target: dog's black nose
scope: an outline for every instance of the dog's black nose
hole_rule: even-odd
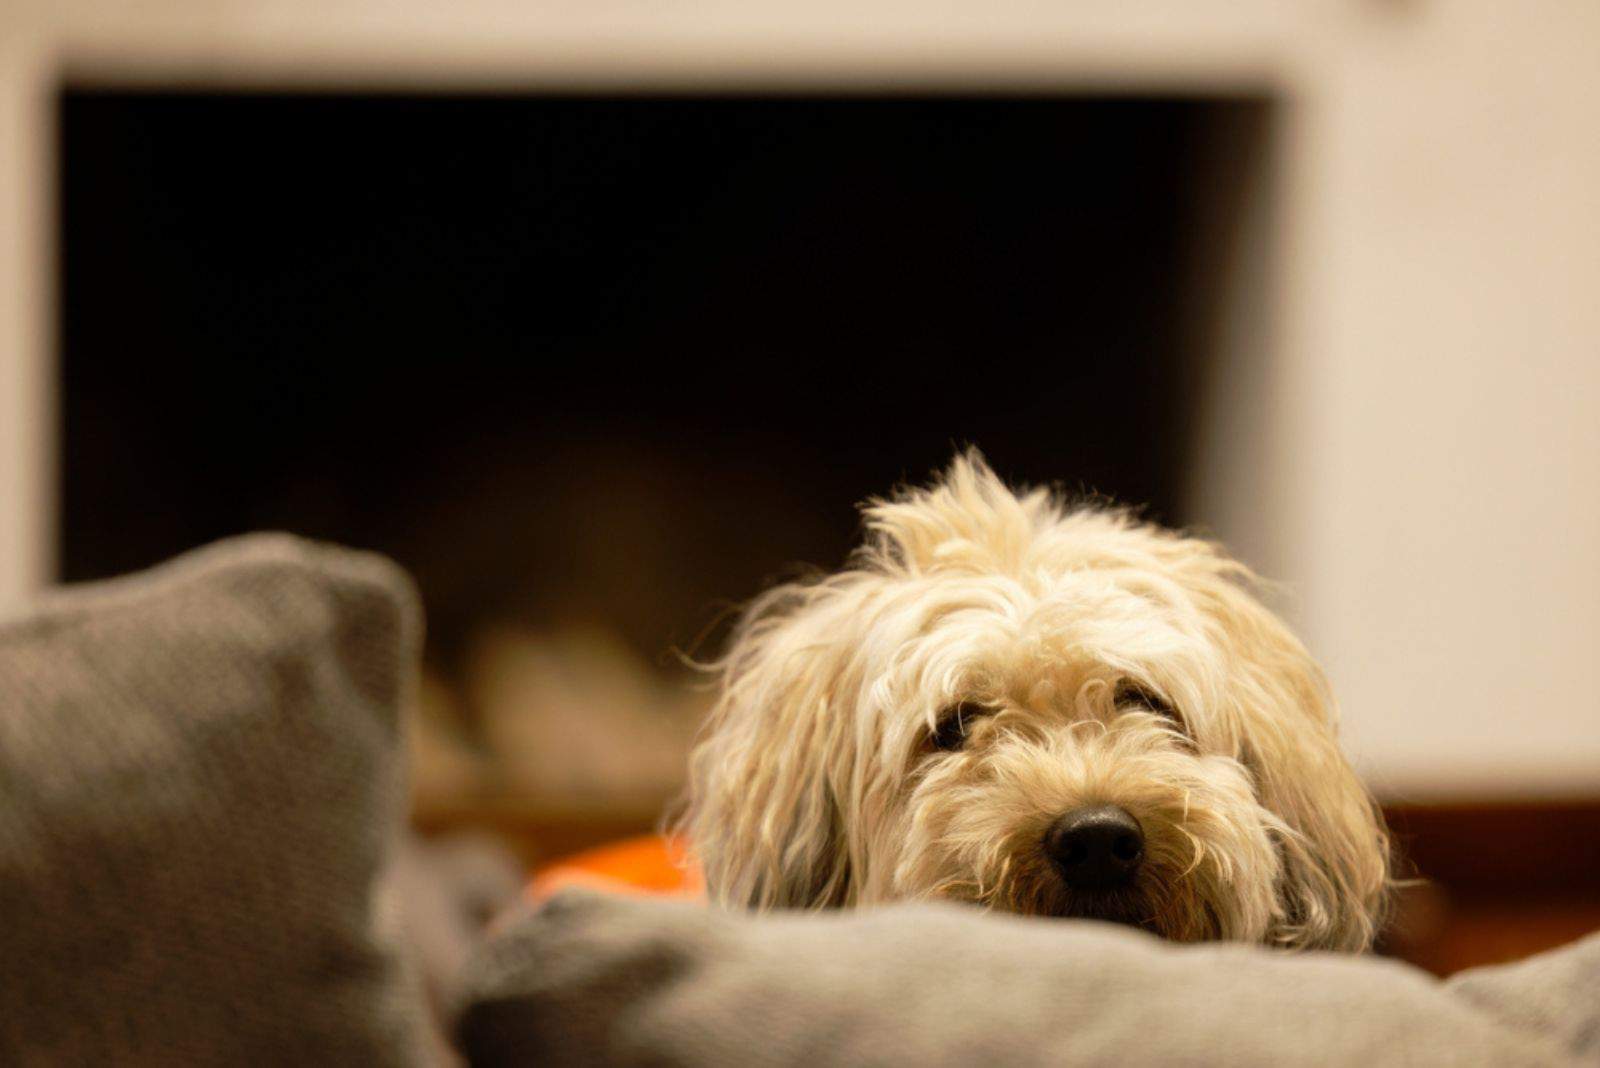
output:
[[[1103,805],[1076,809],[1060,817],[1047,831],[1043,843],[1045,852],[1068,885],[1076,889],[1093,890],[1113,889],[1129,882],[1138,869],[1144,855],[1144,838],[1140,824],[1130,813],[1117,806]]]

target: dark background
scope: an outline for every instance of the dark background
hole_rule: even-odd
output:
[[[792,561],[837,565],[858,531],[853,503],[945,464],[957,444],[977,443],[1006,477],[1107,494],[1180,524],[1194,394],[1203,366],[1194,306],[1210,265],[1196,237],[1219,192],[1208,187],[1217,126],[1261,104],[1163,99],[538,98],[176,94],[68,91],[62,101],[63,579],[80,580],[133,570],[218,536],[278,527],[387,551],[416,574],[428,603],[432,655],[445,663],[478,620],[604,621],[648,656],[694,640],[721,603],[750,596]]]

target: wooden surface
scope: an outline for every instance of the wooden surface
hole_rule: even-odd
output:
[[[1529,803],[1471,803],[1419,806],[1392,806],[1386,809],[1400,862],[1397,874],[1417,881],[1399,890],[1395,915],[1380,949],[1442,975],[1475,965],[1514,960],[1600,930],[1600,800]]]
[[[565,809],[542,805],[528,805],[509,799],[464,802],[448,806],[435,805],[412,814],[412,826],[425,836],[467,832],[487,833],[503,841],[529,870],[554,859],[631,836],[659,830],[660,813],[652,811]]]

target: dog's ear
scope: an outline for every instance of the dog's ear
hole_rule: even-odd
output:
[[[1389,844],[1381,813],[1343,754],[1337,742],[1337,712],[1326,679],[1301,642],[1250,591],[1255,581],[1249,571],[1206,543],[1188,542],[1191,557],[1180,565],[1218,631],[1216,637],[1230,663],[1220,720],[1240,760],[1252,772],[1260,802],[1285,824],[1276,835],[1284,869],[1279,889],[1279,920],[1268,940],[1290,948],[1367,949],[1379,930],[1389,889]]]
[[[854,904],[856,890],[840,799],[847,795],[853,770],[854,716],[842,703],[853,699],[848,609],[836,578],[820,582],[791,584],[768,592],[749,608],[736,629],[726,656],[715,667],[721,675],[720,694],[691,756],[688,807],[679,825],[704,873],[709,896],[723,905],[757,908],[823,908]]]

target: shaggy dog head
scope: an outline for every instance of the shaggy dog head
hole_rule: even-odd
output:
[[[1013,495],[974,453],[958,458],[938,484],[865,507],[869,539],[843,572],[770,590],[747,610],[721,663],[719,699],[693,756],[685,825],[714,901],[747,907],[839,907],[935,896],[1029,914],[1090,917],[1134,924],[1174,940],[1233,939],[1292,947],[1364,948],[1372,941],[1387,881],[1387,842],[1375,808],[1336,745],[1333,706],[1323,676],[1295,636],[1249,592],[1251,575],[1212,544],[1141,524],[1121,511],[1067,506],[1045,490]]]

